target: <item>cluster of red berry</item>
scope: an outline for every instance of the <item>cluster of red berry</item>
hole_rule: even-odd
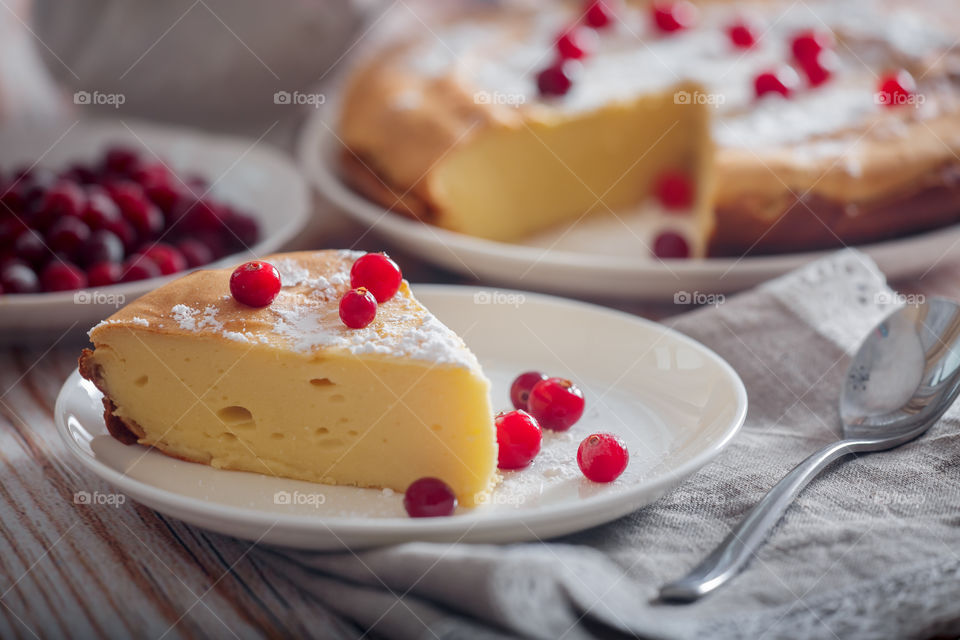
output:
[[[346,326],[353,329],[359,329],[367,326],[375,319],[379,303],[386,302],[396,294],[402,282],[402,273],[398,265],[384,253],[368,253],[357,259],[352,266],[350,274],[351,289],[341,299],[339,305],[339,316]]]
[[[58,173],[40,167],[22,168],[0,177],[0,293],[31,293],[96,287],[166,275],[205,264],[255,243],[260,235],[256,221],[226,204],[198,194],[210,188],[199,176],[177,177],[163,162],[146,159],[130,148],[112,147],[97,162],[76,164]]]
[[[543,428],[558,431],[566,431],[582,417],[586,405],[580,389],[569,380],[557,377],[549,377],[537,371],[529,371],[518,376],[511,385],[510,398],[515,410],[501,413],[495,419],[498,447],[498,467],[502,470],[519,470],[529,466],[541,450]],[[622,439],[611,433],[595,433],[586,437],[579,446],[577,456],[578,465],[585,476],[595,482],[611,482],[621,475],[630,460],[627,448]],[[440,479],[431,477],[418,479],[408,487],[404,497],[404,505],[410,517],[431,517],[452,515],[457,505],[457,499],[451,488]]]

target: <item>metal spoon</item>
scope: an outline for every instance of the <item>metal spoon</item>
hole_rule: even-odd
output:
[[[722,543],[685,577],[661,587],[660,598],[666,601],[692,602],[729,581],[745,566],[798,494],[819,472],[836,459],[852,453],[883,451],[897,447],[920,436],[944,414],[960,392],[960,306],[945,299],[932,299],[922,304],[902,308],[886,318],[865,338],[850,366],[840,400],[840,413],[843,424],[843,439],[829,445],[807,458],[776,484]]]

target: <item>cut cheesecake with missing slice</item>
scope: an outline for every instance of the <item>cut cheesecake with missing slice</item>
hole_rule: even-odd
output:
[[[279,269],[283,288],[268,307],[249,308],[230,296],[230,269],[196,271],[134,301],[89,331],[95,350],[85,350],[80,359],[80,372],[104,393],[105,420],[111,434],[122,442],[149,445],[168,455],[217,467],[329,484],[392,489],[401,492],[420,477],[438,477],[450,486],[463,506],[481,503],[497,481],[497,446],[487,380],[466,344],[413,297],[405,280],[395,296],[379,305],[375,321],[361,329],[349,329],[338,317],[338,301],[350,288],[350,268],[361,252],[321,251],[273,255],[264,259]]]

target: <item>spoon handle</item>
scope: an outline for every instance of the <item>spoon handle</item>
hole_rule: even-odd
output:
[[[861,442],[854,440],[841,440],[826,447],[808,457],[776,484],[719,546],[686,576],[661,588],[660,599],[670,601],[691,602],[696,600],[724,584],[736,575],[745,566],[801,490],[824,468],[838,458],[857,450]]]

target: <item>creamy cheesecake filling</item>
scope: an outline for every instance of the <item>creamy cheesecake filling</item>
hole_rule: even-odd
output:
[[[113,414],[138,425],[145,432],[138,442],[156,447],[171,455],[217,467],[325,483],[389,488],[402,492],[419,477],[436,476],[448,483],[463,504],[470,505],[489,491],[496,464],[496,446],[489,433],[490,409],[487,380],[464,368],[392,361],[388,358],[325,357],[276,352],[259,346],[226,348],[218,341],[201,337],[190,339],[117,328],[97,346],[95,360],[109,386],[106,391],[117,407]]]
[[[712,227],[709,203],[711,180],[712,148],[709,142],[707,105],[677,103],[675,97],[681,90],[690,96],[694,86],[609,105],[590,113],[533,121],[515,127],[491,128],[475,135],[444,158],[428,178],[440,225],[471,235],[509,241],[594,211],[620,211],[647,200],[655,180],[666,169],[677,170],[693,177],[696,194],[694,214],[706,232]]]

